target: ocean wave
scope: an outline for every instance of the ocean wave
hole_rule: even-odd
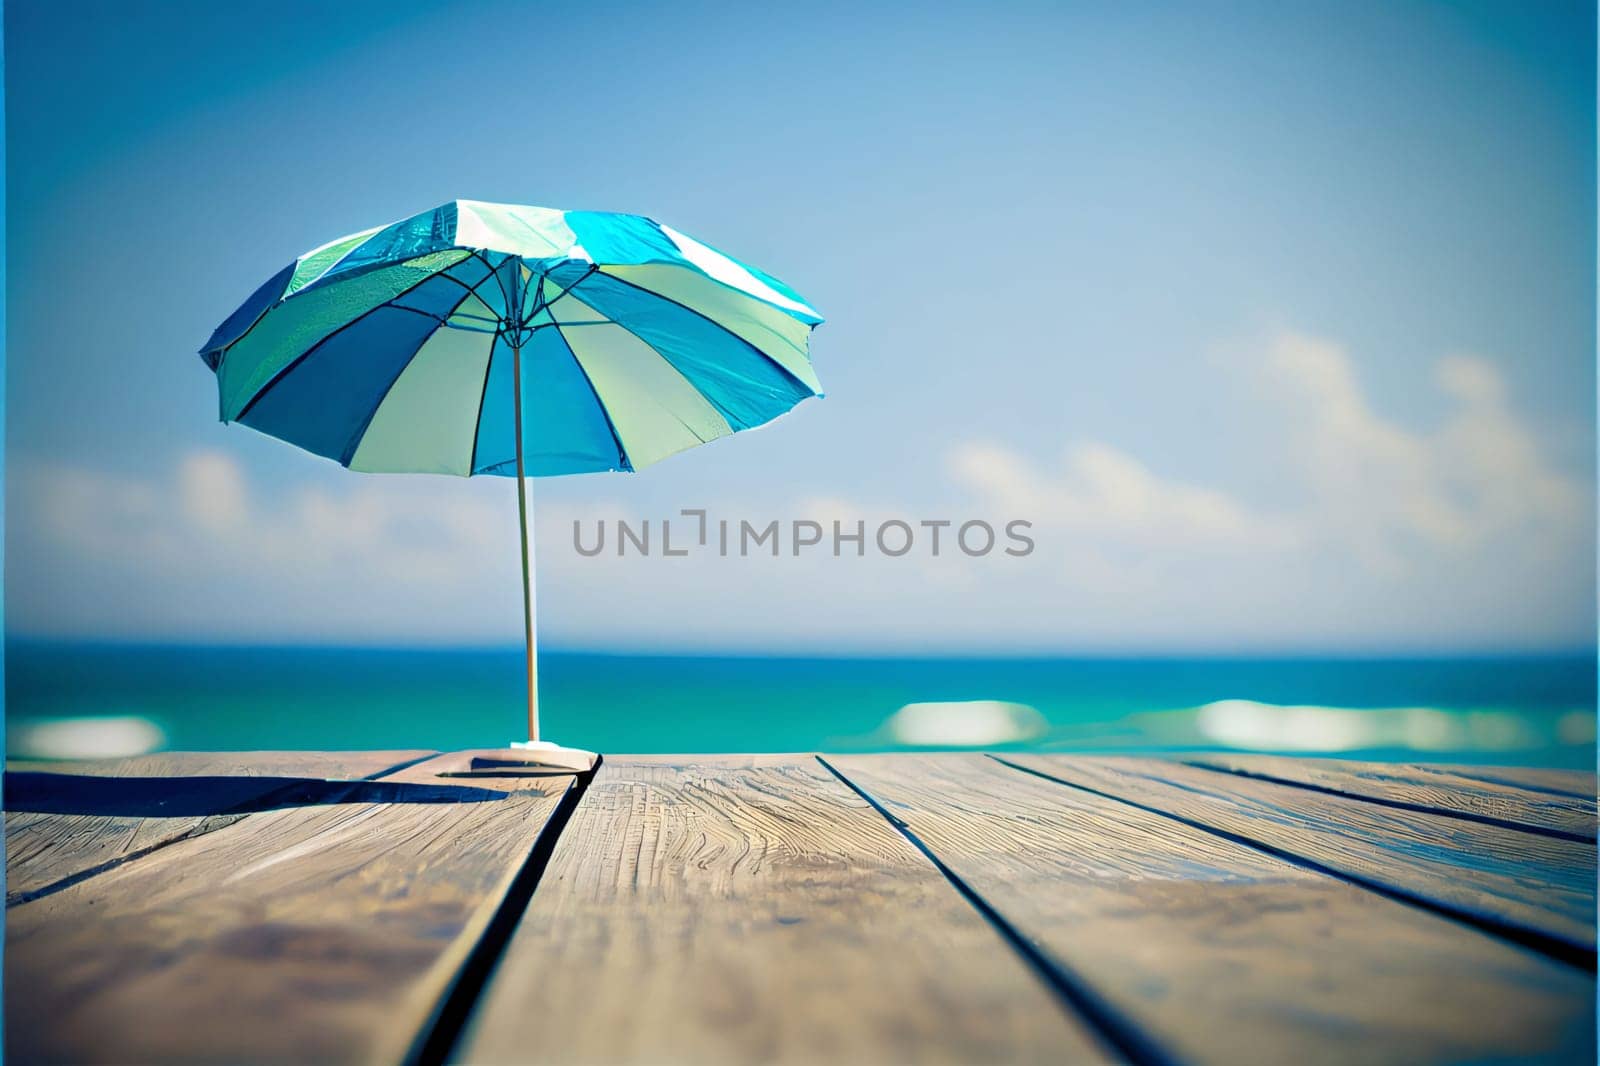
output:
[[[922,702],[904,705],[886,720],[883,729],[896,743],[914,747],[967,747],[1021,743],[1043,736],[1050,729],[1047,720],[1033,707],[1023,704],[992,700]]]
[[[159,750],[166,742],[164,731],[154,722],[142,716],[120,716],[43,719],[13,724],[7,732],[7,754],[19,758],[78,760],[127,757]]]
[[[1554,743],[1586,743],[1594,741],[1594,718],[1578,712],[1543,718],[1508,710],[1446,710],[1434,707],[1356,708],[1315,705],[1279,705],[1233,698],[1209,703],[1194,710],[1194,728],[1207,740],[1226,747],[1282,751],[1348,751],[1378,748],[1408,749],[1421,752],[1534,750]]]
[[[1479,753],[1534,753],[1595,743],[1596,717],[1584,709],[1530,711],[1504,708],[1448,708],[1429,706],[1367,708],[1308,704],[1278,704],[1246,699],[1223,699],[1196,706],[1053,722],[1032,705],[1000,700],[938,701],[908,703],[887,717],[872,735],[842,739],[846,748],[979,748],[1010,745],[1057,751],[1115,751],[1217,749],[1281,753],[1414,752],[1423,759]]]

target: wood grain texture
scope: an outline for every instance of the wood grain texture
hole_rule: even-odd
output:
[[[288,779],[347,780],[368,777],[433,753],[421,751],[348,752],[163,753],[124,759],[89,762],[8,761],[5,823],[7,905],[14,905],[85,875],[143,855],[175,841],[221,828],[242,818],[229,810],[283,789]],[[95,809],[96,797],[85,797],[81,808],[72,805],[83,789],[73,787],[78,776],[148,782],[150,799],[141,807],[151,813],[134,813],[128,801]],[[16,802],[12,783],[21,777],[55,782],[57,794],[41,811]]]
[[[457,1050],[465,1062],[684,1063],[1096,1061],[1102,1048],[948,881],[878,814],[810,757],[685,757],[675,759],[607,758],[573,816]]]
[[[1594,951],[1596,851],[1594,846],[1424,813],[1397,810],[1293,787],[1154,759],[1118,759],[1045,755],[1005,755],[1005,760],[1063,780],[1157,809],[1250,840],[1464,916],[1501,924],[1512,934],[1546,938],[1590,954]]]
[[[1413,807],[1535,831],[1554,832],[1592,841],[1596,838],[1596,805],[1593,798],[1539,792],[1471,777],[1444,767],[1260,755],[1208,754],[1184,758],[1190,764],[1311,787],[1378,802]]]
[[[1206,1062],[1405,1062],[1526,1057],[1582,1061],[1593,1059],[1594,981],[1577,971],[1435,915],[1135,807],[1020,772],[979,755],[927,756],[828,756],[829,762],[886,808],[1027,938],[1174,1058]]]
[[[1488,782],[1594,800],[1596,796],[1596,775],[1591,772],[1519,767],[1463,766],[1442,766],[1437,769]]]
[[[50,895],[13,907],[7,914],[5,1030],[7,1058],[17,1061],[127,1062],[392,1061],[400,1059],[439,1002],[573,778],[442,778],[437,771],[465,769],[465,752],[403,769],[361,789],[374,800],[259,812],[205,836],[184,840]]]

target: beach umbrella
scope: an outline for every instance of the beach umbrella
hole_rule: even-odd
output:
[[[200,353],[217,380],[222,422],[238,422],[358,471],[515,476],[518,484],[527,672],[528,760],[561,763],[562,750],[540,739],[538,723],[535,620],[526,477],[638,470],[685,449],[767,422],[821,391],[809,357],[809,333],[822,319],[798,294],[778,280],[672,228],[643,216],[458,200],[391,224],[342,237],[303,255],[268,280],[217,328]]]

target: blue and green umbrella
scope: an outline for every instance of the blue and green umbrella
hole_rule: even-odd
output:
[[[390,225],[343,237],[303,255],[266,282],[215,331],[200,353],[217,378],[221,415],[359,471],[517,476],[522,533],[530,740],[538,740],[533,613],[524,477],[640,469],[688,448],[768,422],[821,390],[809,357],[809,333],[822,319],[796,292],[778,280],[662,223],[632,215],[457,200]]]

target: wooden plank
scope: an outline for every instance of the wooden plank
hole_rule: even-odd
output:
[[[1418,809],[1591,842],[1596,839],[1596,806],[1593,798],[1538,792],[1476,778],[1444,767],[1244,754],[1206,754],[1183,759],[1188,763],[1412,809]]]
[[[1098,1061],[1105,1052],[993,929],[924,857],[858,797],[808,756],[751,757],[607,758],[563,836],[458,1049],[464,1062],[690,1063]]]
[[[102,762],[8,762],[6,771],[5,809],[7,905],[16,905],[179,840],[219,829],[242,818],[239,809],[254,806],[273,793],[294,793],[296,782],[367,778],[434,753],[421,751],[348,752],[164,753]]]
[[[1149,807],[1264,845],[1354,879],[1486,925],[1552,953],[1594,967],[1596,849],[1590,845],[1425,813],[1405,811],[1161,760],[1007,754],[1003,760]]]
[[[225,1062],[399,1060],[429,1021],[573,780],[569,777],[440,777],[439,771],[462,770],[470,752],[431,760],[358,787],[356,801],[263,812],[204,836],[182,841],[50,895],[13,907],[7,914],[5,1029],[7,1058],[29,1062],[221,1061]]]
[[[1459,766],[1450,768],[1458,774],[1487,782],[1593,800],[1596,796],[1596,775],[1592,772],[1538,768],[1474,766]]]
[[[1111,1023],[1146,1035],[1160,1058],[1221,1062],[1404,1062],[1546,1056],[1593,1060],[1593,978],[1589,975],[1443,918],[1133,806],[1035,777],[977,755],[917,756],[827,756],[828,761],[896,818],[1008,922],[1100,1001]]]

